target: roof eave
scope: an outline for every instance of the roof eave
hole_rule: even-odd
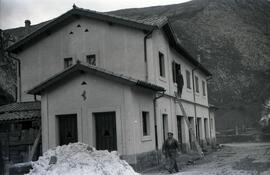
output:
[[[77,8],[73,8],[60,16],[56,18],[44,26],[43,26],[27,35],[7,48],[6,50],[9,52],[16,53],[20,47],[21,47],[32,40],[39,36],[45,32],[50,32],[50,29],[68,18],[72,16],[82,16],[95,19],[118,24],[141,30],[150,31],[156,28],[157,26],[150,25],[141,23],[135,21],[124,19],[119,18],[111,16],[97,12],[88,11]]]
[[[58,82],[60,80],[64,78],[70,74],[79,71],[87,72],[91,72],[92,74],[96,74],[110,80],[114,80],[124,84],[132,86],[136,86],[149,89],[155,91],[165,91],[165,89],[159,86],[145,82],[121,75],[117,75],[111,72],[106,72],[106,70],[98,70],[98,68],[94,68],[88,67],[87,66],[80,63],[78,63],[69,68],[65,70],[46,80],[28,91],[27,92],[28,94],[35,95],[41,95],[43,91],[50,87],[54,84]]]
[[[163,29],[168,36],[171,45],[182,55],[191,62],[194,66],[198,68],[207,76],[212,76],[212,74],[200,63],[187,52],[181,45],[177,40],[177,38],[176,34],[173,29],[170,23],[170,21],[168,21],[164,26],[163,24]]]

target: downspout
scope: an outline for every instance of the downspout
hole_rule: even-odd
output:
[[[145,78],[146,76],[146,81],[148,81],[149,77],[148,78],[149,71],[148,73],[148,68],[147,53],[147,39],[150,38],[152,33],[153,33],[154,29],[153,29],[147,33],[144,37],[144,54],[145,68],[146,74]]]
[[[198,67],[197,65],[196,67],[192,69],[192,78],[193,90],[193,94],[194,108],[194,116],[195,122],[194,120],[195,126],[195,133],[194,133],[196,137],[195,140],[197,138],[198,140],[197,136],[197,132],[196,134],[197,130],[197,116],[196,103],[195,88],[194,75],[194,71],[199,68]]]
[[[21,102],[21,63],[20,59],[17,58],[13,56],[9,53],[8,52],[8,56],[15,60],[17,63],[17,92],[16,96],[17,94],[16,98],[17,102]]]
[[[164,96],[165,91],[163,91],[161,95],[158,96],[153,99],[154,113],[154,120],[155,134],[155,145],[157,151],[158,149],[158,141],[157,126],[157,116],[156,107],[156,103],[158,99]]]
[[[208,112],[209,118],[208,122],[209,130],[210,137],[209,138],[212,146],[213,141],[212,138],[213,140],[212,135],[211,123],[209,122],[211,122],[210,109],[209,102],[208,105]],[[212,79],[212,76],[211,76],[206,79],[207,82]],[[207,97],[208,95],[208,90],[207,89],[209,88],[206,88],[207,93]],[[207,98],[208,100],[208,96]]]

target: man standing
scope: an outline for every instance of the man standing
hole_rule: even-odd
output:
[[[166,164],[168,163],[167,167],[166,167],[170,173],[179,172],[178,167],[176,161],[177,152],[180,151],[179,146],[179,144],[177,140],[173,138],[173,134],[172,132],[168,132],[168,137],[163,144],[162,149],[162,153],[165,155],[166,159]]]
[[[184,84],[183,77],[181,73],[181,70],[179,69],[177,69],[176,77],[177,89],[178,97],[181,98],[183,86]]]

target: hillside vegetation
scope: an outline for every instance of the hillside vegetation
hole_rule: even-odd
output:
[[[185,3],[172,5],[143,8],[127,9],[117,11],[109,12],[117,15],[135,19],[142,19],[150,17],[168,17],[183,47],[191,53],[195,58],[200,58],[201,62],[213,75],[212,79],[208,81],[209,96],[210,102],[220,108],[217,112],[217,128],[222,129],[238,127],[256,125],[261,116],[266,110],[267,103],[270,99],[270,1],[265,0],[194,0]],[[14,95],[15,73],[11,71],[14,66],[3,66],[6,62],[1,55],[0,66],[1,80],[0,84],[2,87],[1,93],[5,92]],[[17,28],[5,31],[15,35],[20,39],[23,28]],[[38,27],[47,23],[45,22],[31,27],[32,31]],[[8,101],[12,100],[9,95],[6,95]]]
[[[200,58],[203,65],[211,71],[213,76],[208,85],[209,88],[210,102],[216,105],[220,108],[217,113],[218,128],[223,129],[243,125],[250,126],[256,124],[259,119],[267,101],[270,97],[270,1],[263,0],[194,0],[187,3],[163,6],[135,9],[128,9],[111,12],[118,15],[136,19],[141,19],[152,16],[165,16],[169,18],[178,37],[182,45],[186,49],[196,58]]]

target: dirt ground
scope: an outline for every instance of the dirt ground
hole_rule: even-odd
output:
[[[270,175],[270,142],[268,143],[243,143],[227,144],[223,144],[224,146],[219,150],[210,154],[205,156],[203,159],[196,162],[195,165],[188,165],[184,166],[180,172],[174,174],[179,175]],[[170,174],[162,168],[158,168],[150,171],[151,172],[144,173],[144,175],[155,175]]]

